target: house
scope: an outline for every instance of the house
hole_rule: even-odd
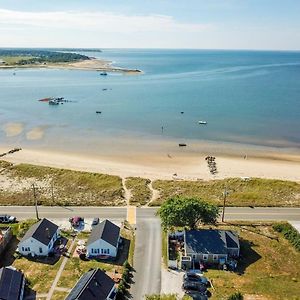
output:
[[[238,257],[240,252],[240,247],[238,235],[236,232],[228,230],[208,230],[205,229],[201,230],[189,230],[184,232],[184,256],[182,261],[182,265],[186,267],[191,267],[188,265],[194,262],[219,263],[227,261],[229,257]]]
[[[65,300],[114,300],[116,297],[116,292],[117,292],[114,281],[105,273],[99,269],[92,269],[86,273],[82,275],[82,276],[73,288]]]
[[[93,257],[104,255],[102,256],[116,257],[117,255],[118,247],[120,239],[120,227],[116,225],[108,220],[105,220],[100,223],[94,226],[87,242],[87,257]]]
[[[55,242],[59,237],[59,229],[57,225],[48,220],[44,218],[30,227],[30,228],[21,240],[18,246],[19,253],[25,256],[29,255],[34,256],[45,256],[49,255],[49,253],[53,251],[53,247]]]
[[[3,300],[20,300],[24,299],[25,278],[23,274],[15,269],[10,267],[4,267],[0,269],[0,299]]]

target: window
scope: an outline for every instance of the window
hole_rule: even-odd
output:
[[[110,254],[110,250],[108,248],[107,250],[107,254]]]
[[[94,253],[94,249],[92,247],[91,252],[92,253]]]
[[[42,251],[42,247],[39,247],[39,253],[40,253],[44,252]]]
[[[22,247],[22,251],[25,251],[24,247]]]
[[[203,258],[204,260],[208,260],[208,255],[207,254],[203,254]]]
[[[218,260],[218,255],[214,254],[213,256],[213,260]]]

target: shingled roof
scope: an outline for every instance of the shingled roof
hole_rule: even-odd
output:
[[[239,248],[239,242],[238,237],[236,232],[223,230],[208,230],[202,229],[204,230],[194,230],[186,231],[185,237],[186,251],[188,253],[216,254],[228,254],[227,248]]]
[[[53,237],[56,232],[57,232],[58,226],[50,221],[44,218],[30,227],[29,229],[21,240],[20,242],[22,242],[32,237],[40,242],[45,245],[48,245],[50,241]]]
[[[0,299],[11,300],[19,300],[24,278],[24,275],[20,272],[16,270],[9,268],[5,267],[0,269]]]
[[[79,280],[69,294],[65,300],[106,300],[114,286],[114,282],[109,276],[99,269],[93,269],[84,274]]]
[[[108,220],[105,220],[100,223],[93,227],[93,228],[88,240],[87,245],[89,245],[98,240],[101,239],[113,246],[116,247],[118,243],[120,232],[120,227],[119,227],[113,223]]]

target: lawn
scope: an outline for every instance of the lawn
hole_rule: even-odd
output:
[[[13,190],[2,188],[0,192],[0,201],[1,205],[33,205],[33,193],[31,183],[35,182],[39,205],[93,205],[97,206],[114,205],[124,205],[123,190],[121,178],[117,176],[106,175],[97,173],[92,173],[76,171],[25,164],[13,165],[2,161],[0,166],[4,169],[0,175],[11,180],[16,184]]]
[[[239,290],[248,299],[263,300],[293,300],[300,299],[300,252],[297,252],[289,242],[280,234],[274,231],[271,223],[251,225],[246,222],[239,225],[234,224],[226,226],[217,226],[219,228],[236,230],[240,234],[241,254],[241,259],[238,264],[237,272],[232,272],[213,269],[209,269],[204,275],[213,282],[214,289],[210,289],[212,295],[211,300],[226,300],[228,296]]]
[[[295,182],[289,181],[254,178],[248,181],[237,178],[232,178],[230,179],[203,181],[184,181],[162,180],[157,180],[153,182],[153,188],[158,190],[160,194],[160,198],[150,204],[153,206],[158,206],[165,200],[174,196],[197,197],[214,204],[218,205],[222,205],[224,188],[226,187],[229,193],[227,199],[227,206],[295,206],[299,207],[300,203],[299,199],[300,195],[300,184]]]
[[[130,178],[126,178],[126,186],[131,192],[130,204],[132,205],[141,206],[139,205],[144,205],[150,201],[151,197],[151,192],[148,186],[148,185],[151,181],[149,179],[137,177],[128,177]]]

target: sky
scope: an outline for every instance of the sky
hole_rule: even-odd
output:
[[[35,0],[0,0],[0,47],[56,47],[109,48],[176,48],[211,49],[290,50],[300,50],[300,0],[132,0],[53,0],[49,1]]]

